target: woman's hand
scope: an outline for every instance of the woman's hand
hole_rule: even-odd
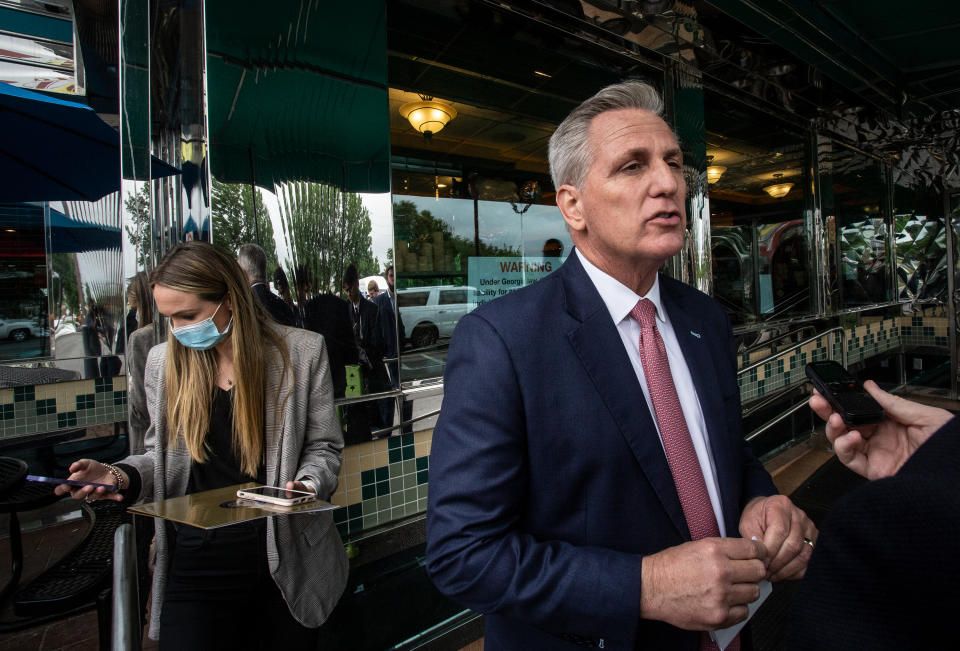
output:
[[[288,481],[285,485],[286,490],[294,490],[306,492],[316,495],[316,491],[314,487],[308,486],[304,483],[300,481]]]
[[[116,479],[106,465],[90,459],[81,459],[72,463],[69,469],[71,473],[67,479],[111,485],[116,485]],[[61,484],[54,489],[55,494],[60,495],[69,494],[74,499],[83,499],[87,501],[92,501],[102,499],[112,499],[116,501],[122,501],[123,497],[118,491],[89,486],[79,487]],[[129,485],[129,480],[121,469],[124,479],[124,485]]]

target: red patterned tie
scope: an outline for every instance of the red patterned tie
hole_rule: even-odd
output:
[[[639,349],[643,369],[666,457],[673,477],[685,518],[693,540],[711,537],[719,537],[720,533],[701,469],[684,416],[673,379],[663,340],[656,326],[656,306],[648,299],[641,299],[630,313],[641,326]],[[705,651],[718,649],[706,633],[701,638],[701,649]],[[727,651],[739,651],[739,636],[727,647]]]

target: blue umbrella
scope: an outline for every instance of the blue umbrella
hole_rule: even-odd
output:
[[[56,210],[50,210],[51,253],[75,253],[113,248],[120,249],[122,241],[120,229],[104,225],[92,224],[72,219]]]
[[[2,128],[0,149],[0,201],[21,202],[30,201],[79,200],[94,201],[120,188],[120,145],[118,132],[101,120],[93,110],[86,105],[54,98],[0,82],[0,124]],[[154,178],[179,173],[176,169],[154,158],[151,171]]]

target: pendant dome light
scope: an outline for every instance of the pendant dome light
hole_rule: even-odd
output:
[[[453,119],[457,117],[457,111],[450,105],[436,100],[430,96],[420,95],[422,101],[406,103],[399,108],[400,115],[408,120],[415,130],[421,133],[428,139],[434,134],[440,131]]]

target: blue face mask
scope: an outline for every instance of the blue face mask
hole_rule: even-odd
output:
[[[207,350],[215,346],[225,339],[231,331],[232,317],[222,333],[218,329],[213,319],[219,309],[219,305],[212,316],[202,321],[171,329],[172,333],[183,346],[198,350]]]

